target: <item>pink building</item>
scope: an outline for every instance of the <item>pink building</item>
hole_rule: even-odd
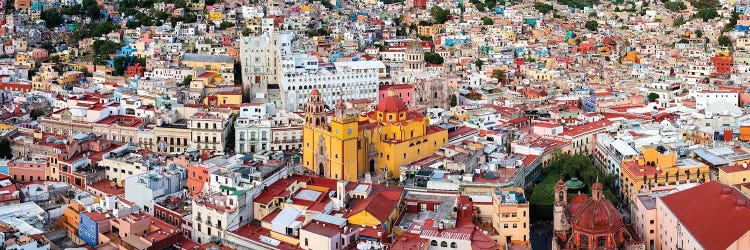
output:
[[[389,91],[393,91],[395,95],[402,99],[406,105],[413,105],[414,86],[409,84],[397,84],[395,85],[381,85],[379,89],[379,95],[378,93],[379,100],[381,100],[389,95],[388,94]]]
[[[126,241],[130,245],[138,245],[143,244],[151,247],[148,249],[163,249],[174,244],[183,238],[180,231],[175,227],[144,212],[137,214],[132,214],[119,218],[113,218],[110,223],[113,236],[116,236]]]
[[[45,59],[48,57],[48,51],[44,49],[36,48],[32,50],[32,58],[36,60],[40,60]]]
[[[47,161],[39,159],[27,160],[20,160],[15,160],[8,163],[8,169],[9,175],[13,177],[16,182],[25,182],[39,180],[48,180],[47,171]]]
[[[750,220],[750,200],[734,187],[714,182],[710,182],[658,198],[655,205],[657,218],[655,222],[657,226],[655,246],[656,249],[669,249],[674,246],[684,249],[750,249]]]

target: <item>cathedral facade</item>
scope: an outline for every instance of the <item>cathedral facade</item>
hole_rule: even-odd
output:
[[[401,166],[430,155],[447,143],[447,130],[430,125],[429,118],[409,109],[400,98],[395,96],[392,91],[378,103],[374,110],[366,113],[357,114],[340,99],[332,115],[326,111],[319,91],[315,89],[311,94],[305,110],[305,126],[303,132],[303,159],[302,164],[310,170],[324,177],[347,180],[358,180],[368,173],[384,174],[391,179],[402,175]]]

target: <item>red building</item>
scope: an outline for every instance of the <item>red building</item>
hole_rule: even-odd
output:
[[[7,91],[30,92],[32,91],[32,85],[27,83],[13,82],[10,83],[4,83],[0,84],[0,90]]]
[[[643,241],[638,240],[635,232],[628,231],[618,211],[611,202],[604,198],[602,185],[598,182],[593,184],[591,197],[579,194],[568,200],[568,185],[560,179],[555,187],[554,222],[553,249],[624,249],[628,246],[641,245],[645,246]]]
[[[426,9],[427,1],[428,0],[413,0],[413,7],[419,9]]]
[[[181,229],[182,233],[185,238],[192,238],[192,226],[187,224],[192,222],[189,220],[185,220],[185,216],[190,215],[191,213],[190,201],[185,197],[171,197],[155,204],[154,207],[154,217],[159,219],[171,225]]]
[[[143,76],[144,74],[145,68],[144,66],[137,63],[137,64],[130,66],[127,67],[127,76],[129,77],[133,77],[136,75]]]
[[[710,58],[710,60],[713,64],[715,68],[715,72],[713,73],[720,75],[730,74],[732,73],[732,69],[733,57],[731,56],[714,56]]]

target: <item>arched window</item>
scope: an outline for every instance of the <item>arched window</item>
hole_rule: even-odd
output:
[[[450,245],[451,248],[457,248],[457,243],[455,242],[451,242]]]
[[[432,240],[431,242],[431,246],[437,246],[438,244],[439,243],[435,240]]]
[[[442,241],[441,243],[441,247],[448,247],[448,243],[446,241]]]

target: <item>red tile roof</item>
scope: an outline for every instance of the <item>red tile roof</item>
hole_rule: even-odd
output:
[[[354,200],[350,201],[352,209],[344,215],[344,218],[348,218],[363,211],[367,211],[369,213],[381,222],[385,222],[388,217],[396,208],[403,194],[403,189],[398,187],[387,187],[380,185],[373,185],[371,193],[367,198],[358,201]]]
[[[725,249],[744,235],[750,231],[750,209],[750,200],[734,188],[717,182],[709,182],[699,186],[661,197],[661,199],[668,208],[704,249]]]
[[[330,238],[340,233],[340,229],[341,230],[338,226],[326,223],[322,223],[316,222],[311,221],[311,222],[304,226],[302,229],[318,235],[324,236]]]
[[[559,136],[569,136],[573,137],[577,136],[604,128],[612,124],[611,120],[605,119],[601,119],[601,120],[593,122],[578,126],[572,126],[565,129]]]
[[[248,224],[247,224],[232,232],[237,235],[253,241],[254,242],[273,247],[280,250],[286,250],[301,249],[294,245],[290,244],[282,241],[278,246],[272,246],[267,243],[260,241],[260,236],[270,237],[270,230],[260,227]]]

